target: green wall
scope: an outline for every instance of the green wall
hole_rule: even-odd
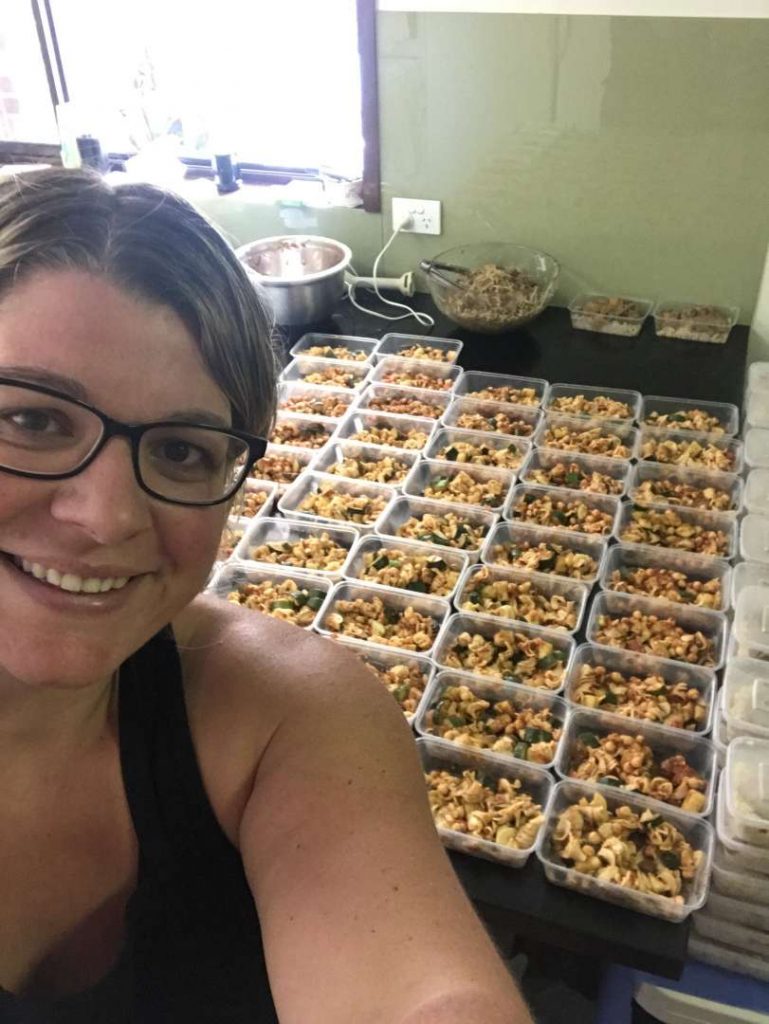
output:
[[[359,268],[367,270],[390,229],[390,196],[441,198],[445,226],[441,237],[404,236],[393,245],[383,269],[391,274],[415,267],[419,259],[461,242],[502,239],[545,249],[562,262],[561,300],[584,288],[653,297],[678,297],[740,305],[745,323],[754,309],[769,233],[769,21],[525,15],[381,13],[379,19],[383,218],[354,210],[312,211],[305,229],[335,235],[353,246]],[[204,204],[239,242],[286,229],[282,212],[251,204],[240,195]]]

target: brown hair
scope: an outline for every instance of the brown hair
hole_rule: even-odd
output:
[[[139,297],[168,306],[180,316],[195,339],[209,372],[230,401],[234,426],[263,435],[270,433],[275,408],[276,356],[271,342],[272,324],[267,305],[220,233],[184,199],[148,184],[129,183],[113,185],[89,171],[52,169],[32,172],[0,181],[0,296],[22,277],[41,269],[81,269],[106,276]]]

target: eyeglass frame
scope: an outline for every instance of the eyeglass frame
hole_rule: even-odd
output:
[[[264,456],[268,442],[265,438],[231,427],[223,427],[178,420],[155,421],[143,424],[123,422],[112,417],[93,406],[53,388],[21,379],[0,376],[0,385],[22,388],[53,397],[85,410],[98,418],[103,428],[101,437],[84,461],[72,470],[58,473],[42,473],[16,469],[0,464],[0,472],[27,479],[48,480],[60,480],[72,478],[87,469],[113,437],[126,437],[130,444],[132,464],[136,481],[141,489],[152,498],[170,504],[186,507],[209,507],[225,503],[241,488],[253,463]],[[248,457],[244,464],[244,475],[221,497],[211,501],[188,502],[169,498],[155,491],[144,481],[140,467],[139,450],[142,437],[150,430],[159,427],[194,428],[235,437],[248,445]]]

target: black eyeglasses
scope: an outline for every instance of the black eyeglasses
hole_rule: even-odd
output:
[[[223,503],[233,496],[244,482],[253,463],[264,455],[267,443],[265,439],[238,430],[185,422],[168,421],[140,424],[123,423],[86,404],[45,386],[0,377],[0,471],[26,478],[52,480],[69,478],[83,471],[96,457],[112,437],[125,437],[130,441],[134,471],[139,486],[148,494],[164,502],[192,506],[208,506]]]

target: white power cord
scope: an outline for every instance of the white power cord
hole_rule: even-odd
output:
[[[435,326],[435,321],[430,315],[414,309],[406,304],[390,300],[381,294],[378,285],[378,273],[380,262],[398,235],[411,221],[411,216],[407,215],[394,229],[390,237],[377,256],[374,262],[371,281],[376,295],[382,303],[390,307],[407,311],[399,315],[389,315],[375,311],[360,305],[356,300],[355,295],[356,281],[351,281],[347,283],[348,296],[351,303],[355,308],[374,317],[390,321],[398,321],[409,318],[414,317],[420,325],[429,328]]]

